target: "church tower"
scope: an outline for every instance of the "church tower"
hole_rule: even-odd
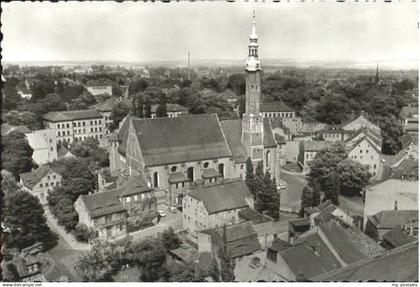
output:
[[[242,121],[242,142],[249,157],[251,157],[252,161],[258,161],[263,160],[263,152],[264,148],[263,143],[263,118],[260,112],[260,107],[261,101],[260,96],[261,90],[260,86],[261,80],[261,71],[262,71],[258,55],[258,37],[256,33],[255,18],[255,14],[254,12],[251,33],[249,38],[248,51],[249,52],[245,67],[246,77],[245,109]]]

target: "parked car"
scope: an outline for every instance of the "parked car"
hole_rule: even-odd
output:
[[[166,215],[166,213],[164,211],[160,210],[159,209],[158,213],[161,217],[165,217]]]
[[[287,187],[287,183],[285,181],[281,180],[277,183],[277,190],[279,190],[286,189]]]

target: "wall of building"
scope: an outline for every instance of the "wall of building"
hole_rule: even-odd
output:
[[[374,147],[372,147],[370,143],[366,139],[362,141],[348,153],[348,158],[356,161],[362,164],[369,166],[369,170],[372,175],[372,177],[379,180],[382,176],[382,171],[383,169],[381,159],[381,154],[376,151]]]
[[[78,215],[78,219],[79,223],[84,224],[89,227],[94,227],[94,222],[90,217],[84,204],[81,198],[81,196],[80,195],[76,201],[75,201],[74,205],[75,211],[76,211]]]
[[[27,134],[26,135],[28,142],[33,149],[33,153],[32,157],[35,162],[39,165],[45,164],[46,163],[51,162],[57,159],[57,146],[56,133],[54,129],[44,129],[42,130],[37,130]]]
[[[289,162],[297,162],[298,158],[299,152],[300,141],[287,141],[283,148],[286,161]]]

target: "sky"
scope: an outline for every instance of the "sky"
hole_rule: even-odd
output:
[[[24,61],[114,61],[129,62],[172,61],[185,59],[189,50],[192,60],[244,60],[247,55],[247,46],[252,20],[252,10],[256,11],[256,22],[260,45],[260,58],[306,61],[333,61],[346,60],[356,62],[377,62],[384,61],[405,62],[419,59],[418,9],[416,3],[409,2],[397,3],[378,3],[296,2],[284,3],[214,2],[177,2],[165,3],[123,2],[65,2],[53,3],[45,2],[22,2],[2,3],[3,60],[7,62]]]

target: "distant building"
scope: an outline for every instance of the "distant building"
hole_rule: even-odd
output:
[[[418,106],[407,105],[409,106],[402,107],[402,108],[399,115],[401,122],[402,127],[403,125],[403,131],[406,133],[411,133],[418,134]]]
[[[354,131],[349,131],[338,128],[329,127],[318,132],[320,138],[321,138],[326,141],[346,141],[350,136],[353,132]]]
[[[32,98],[32,93],[30,89],[24,88],[22,88],[18,90],[18,93],[21,98],[29,100]]]
[[[52,190],[55,186],[59,186],[61,182],[62,177],[60,173],[53,168],[47,165],[42,165],[36,170],[31,172],[23,173],[19,174],[20,180],[20,184],[23,190],[28,192],[39,199],[42,205],[47,205],[47,198],[48,192]]]
[[[391,230],[382,235],[382,240],[381,245],[385,247],[388,250],[396,248],[413,242],[418,240],[418,222],[419,221],[415,222],[417,228],[415,229],[411,224],[397,225]]]
[[[103,138],[106,132],[105,123],[102,116],[98,111],[92,110],[78,110],[76,111],[70,111],[50,112],[44,115],[43,116],[44,124],[46,128],[54,129],[56,132],[58,145],[66,141],[69,144],[75,141],[82,141],[88,138],[96,138],[98,141]]]
[[[188,108],[182,106],[177,104],[171,104],[167,103],[166,106],[167,117],[169,118],[178,117],[182,115],[188,114]],[[157,117],[156,113],[159,105],[152,105],[151,108],[151,118],[155,118]]]
[[[366,189],[365,196],[364,225],[366,224],[368,216],[374,215],[385,210],[418,210],[418,181],[413,181],[398,179],[389,179],[385,181],[369,187]]]
[[[231,225],[240,222],[239,211],[253,206],[253,197],[244,181],[240,180],[232,180],[217,184],[198,187],[186,194],[183,201],[183,228],[189,231],[192,235],[196,235],[198,231],[220,227],[226,225]]]
[[[106,133],[106,135],[110,133],[109,126],[112,124],[111,113],[113,109],[118,103],[122,101],[129,106],[130,106],[130,101],[126,99],[111,98],[103,102],[93,105],[89,107],[90,109],[98,111],[102,116],[106,127],[105,135]]]
[[[367,129],[368,132],[377,137],[381,140],[381,146],[382,144],[381,130],[379,126],[369,121],[366,117],[366,114],[363,110],[360,115],[360,116],[355,119],[341,125],[341,128],[346,131],[357,131],[363,129]]]
[[[57,144],[56,133],[54,129],[45,129],[41,130],[37,130],[30,133],[25,134],[29,144],[33,150],[32,159],[39,165],[54,161],[58,158],[57,151]]]
[[[90,81],[86,86],[87,91],[91,93],[93,96],[102,95],[107,95],[112,96],[112,85],[106,82],[98,81]]]

